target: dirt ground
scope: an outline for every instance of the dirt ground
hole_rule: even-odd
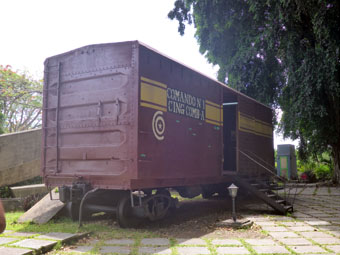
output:
[[[217,223],[224,220],[231,219],[231,201],[230,197],[222,199],[201,199],[185,200],[180,202],[180,207],[173,213],[160,221],[152,222],[147,222],[138,228],[155,233],[158,237],[177,238],[241,238],[265,238],[266,236],[261,232],[259,227],[253,226],[247,229],[236,229],[225,227],[221,227],[217,226]],[[266,207],[262,202],[251,196],[244,195],[237,198],[237,214],[239,219],[243,218],[243,215],[249,215],[270,214],[274,212],[271,209]],[[113,224],[113,228],[119,228],[115,220],[111,220],[111,221],[106,224]]]

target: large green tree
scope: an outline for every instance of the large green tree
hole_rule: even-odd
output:
[[[12,70],[10,66],[0,66],[0,132],[14,132],[41,127],[42,97],[42,81],[37,81],[29,76],[27,73],[20,73]]]
[[[268,105],[281,108],[283,112],[283,117],[280,124],[281,129],[286,137],[300,138],[300,154],[304,157],[330,150],[333,156],[334,168],[333,180],[340,183],[340,66],[340,2],[336,0],[331,1],[317,0],[282,0],[278,1],[258,0],[241,1],[237,0],[176,0],[173,10],[169,12],[169,18],[179,20],[179,33],[184,34],[186,23],[194,23],[196,30],[195,36],[199,43],[201,53],[205,55],[210,63],[219,65],[218,79]]]

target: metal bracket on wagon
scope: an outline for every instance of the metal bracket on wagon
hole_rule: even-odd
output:
[[[73,202],[80,201],[82,198],[86,193],[88,191],[91,189],[89,184],[88,183],[84,183],[76,182],[78,183],[73,183],[71,187],[67,186],[63,186],[59,187],[59,197],[60,201],[65,203],[68,202]]]

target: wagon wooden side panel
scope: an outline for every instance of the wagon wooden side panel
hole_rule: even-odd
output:
[[[88,46],[49,58],[45,63],[44,97],[42,163],[42,174],[47,185],[54,186],[69,185],[78,181],[90,183],[92,187],[125,189],[129,188],[131,178],[136,178],[137,174],[136,150],[137,138],[136,123],[138,111],[136,99],[138,90],[136,81],[138,67],[137,50],[136,43],[124,43]]]
[[[138,152],[138,181],[133,182],[138,186],[142,184],[148,186],[169,186],[194,185],[217,182],[221,181],[221,163],[222,159],[221,148],[222,131],[221,110],[221,86],[217,83],[198,73],[164,56],[145,46],[140,46],[139,97],[139,129]]]

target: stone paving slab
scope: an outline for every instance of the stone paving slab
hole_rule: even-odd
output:
[[[261,228],[264,230],[270,232],[283,232],[287,231],[287,228],[278,226],[279,227],[269,227],[265,226]]]
[[[41,234],[33,232],[20,232],[6,231],[6,233],[0,237],[0,254],[31,254],[34,250],[38,253],[43,253],[48,251],[52,249],[55,244],[57,244],[57,241],[61,241],[63,243],[68,242],[66,241],[77,239],[86,235],[85,233],[75,234],[65,233],[53,232],[45,234]],[[49,238],[51,240],[45,240]],[[18,239],[23,238],[25,239]]]
[[[294,219],[290,217],[286,216],[274,216],[273,215],[272,220],[277,221],[294,221]]]
[[[316,188],[314,187],[312,188],[304,188],[306,189],[302,190],[301,194],[300,192],[299,195],[313,195]]]
[[[326,246],[327,248],[337,253],[340,253],[340,245],[330,245]]]
[[[258,253],[261,254],[269,254],[273,253],[286,254],[290,254],[290,253],[285,247],[281,246],[256,246],[252,248]]]
[[[185,239],[179,238],[181,239],[176,239],[178,245],[199,245],[204,246],[208,244],[202,239],[197,238],[189,239]]]
[[[210,254],[210,251],[205,247],[177,247],[177,250],[178,254],[183,255],[191,255],[206,254]],[[221,248],[225,248],[223,247],[218,247]],[[230,248],[232,247],[227,247]]]
[[[328,231],[329,233],[335,236],[340,238],[340,231]]]
[[[239,240],[233,239],[214,239],[213,241],[212,239],[212,244],[215,245],[242,245],[242,244]]]
[[[143,247],[139,248],[139,254],[171,254],[172,252],[173,251],[169,248],[161,247]]]
[[[77,236],[77,234],[65,233],[56,232],[52,232],[50,233],[44,234],[36,237],[36,238],[43,239],[44,239],[61,240],[66,241]]]
[[[307,225],[303,222],[296,222],[292,221],[294,222],[283,222],[279,223],[281,224],[288,227],[289,225],[289,227],[304,226],[309,226]]]
[[[295,252],[300,254],[307,253],[307,254],[314,253],[328,253],[327,251],[318,246],[314,245],[309,245],[311,246],[295,246],[290,248]]]
[[[250,253],[246,248],[242,247],[218,247],[216,250],[218,254],[250,254]]]
[[[4,230],[2,234],[0,234],[0,236],[5,235],[7,235],[13,232],[12,230]]]
[[[106,240],[105,243],[107,245],[126,245],[124,246],[134,245],[135,241],[132,239],[109,239],[111,240]]]
[[[38,233],[32,232],[11,232],[13,233],[9,233],[8,236],[23,237],[32,237],[38,235]]]
[[[288,227],[288,229],[296,232],[301,232],[310,231],[314,231],[318,230],[310,226],[298,226],[296,227]]]
[[[131,249],[129,247],[117,246],[102,246],[100,249],[100,254],[112,253],[125,254],[130,254]]]
[[[320,217],[321,220],[331,222],[335,222],[340,221],[340,218],[339,217],[335,217],[329,216],[331,217]]]
[[[286,245],[312,245],[312,243],[306,239],[304,238],[285,238],[281,239],[277,239],[281,242]]]
[[[313,219],[316,219],[314,218],[312,216],[308,218],[304,217],[300,217],[296,218],[298,220],[303,222],[306,221]]]
[[[270,226],[275,227],[273,226],[278,226],[277,223],[278,222],[268,221],[264,221],[262,222],[256,222],[256,225],[263,226]]]
[[[248,219],[256,223],[259,222],[267,222],[272,220],[268,217],[258,216],[247,216],[247,220]]]
[[[277,244],[274,240],[270,239],[245,239],[246,240],[243,240],[249,244],[257,246],[260,245],[275,245]]]
[[[28,249],[17,248],[9,247],[0,247],[0,254],[5,255],[29,255],[33,254],[33,251]]]
[[[312,238],[313,241],[320,244],[340,244],[340,239],[336,238]]]
[[[300,236],[293,232],[271,232],[268,234],[274,238],[283,238],[294,237],[298,237]]]
[[[301,235],[307,238],[331,238],[332,236],[326,233],[318,231],[315,231],[311,232],[300,232]]]
[[[70,251],[68,252],[81,253],[86,253],[91,251],[94,247],[92,246],[78,246],[74,248],[73,248],[67,251]]]
[[[53,246],[58,243],[56,241],[44,240],[29,239],[25,239],[18,242],[11,244],[13,246],[17,246],[25,248],[29,248],[38,250],[39,249],[47,249]]]
[[[327,221],[319,220],[309,220],[311,221],[306,221],[304,222],[312,226],[325,225],[331,225],[331,223]]]
[[[170,241],[166,238],[145,238],[141,240],[141,245],[145,245],[162,246],[168,246],[170,245]]]
[[[340,226],[330,225],[328,226],[322,226],[318,227],[319,229],[327,231],[331,230],[334,231],[340,231]]]
[[[10,238],[4,237],[0,237],[0,245],[7,244],[16,240],[19,240],[16,238]]]
[[[295,218],[298,217],[307,217],[305,218],[312,217],[307,214],[299,212],[295,212],[291,215]],[[294,208],[296,209],[295,206]]]

